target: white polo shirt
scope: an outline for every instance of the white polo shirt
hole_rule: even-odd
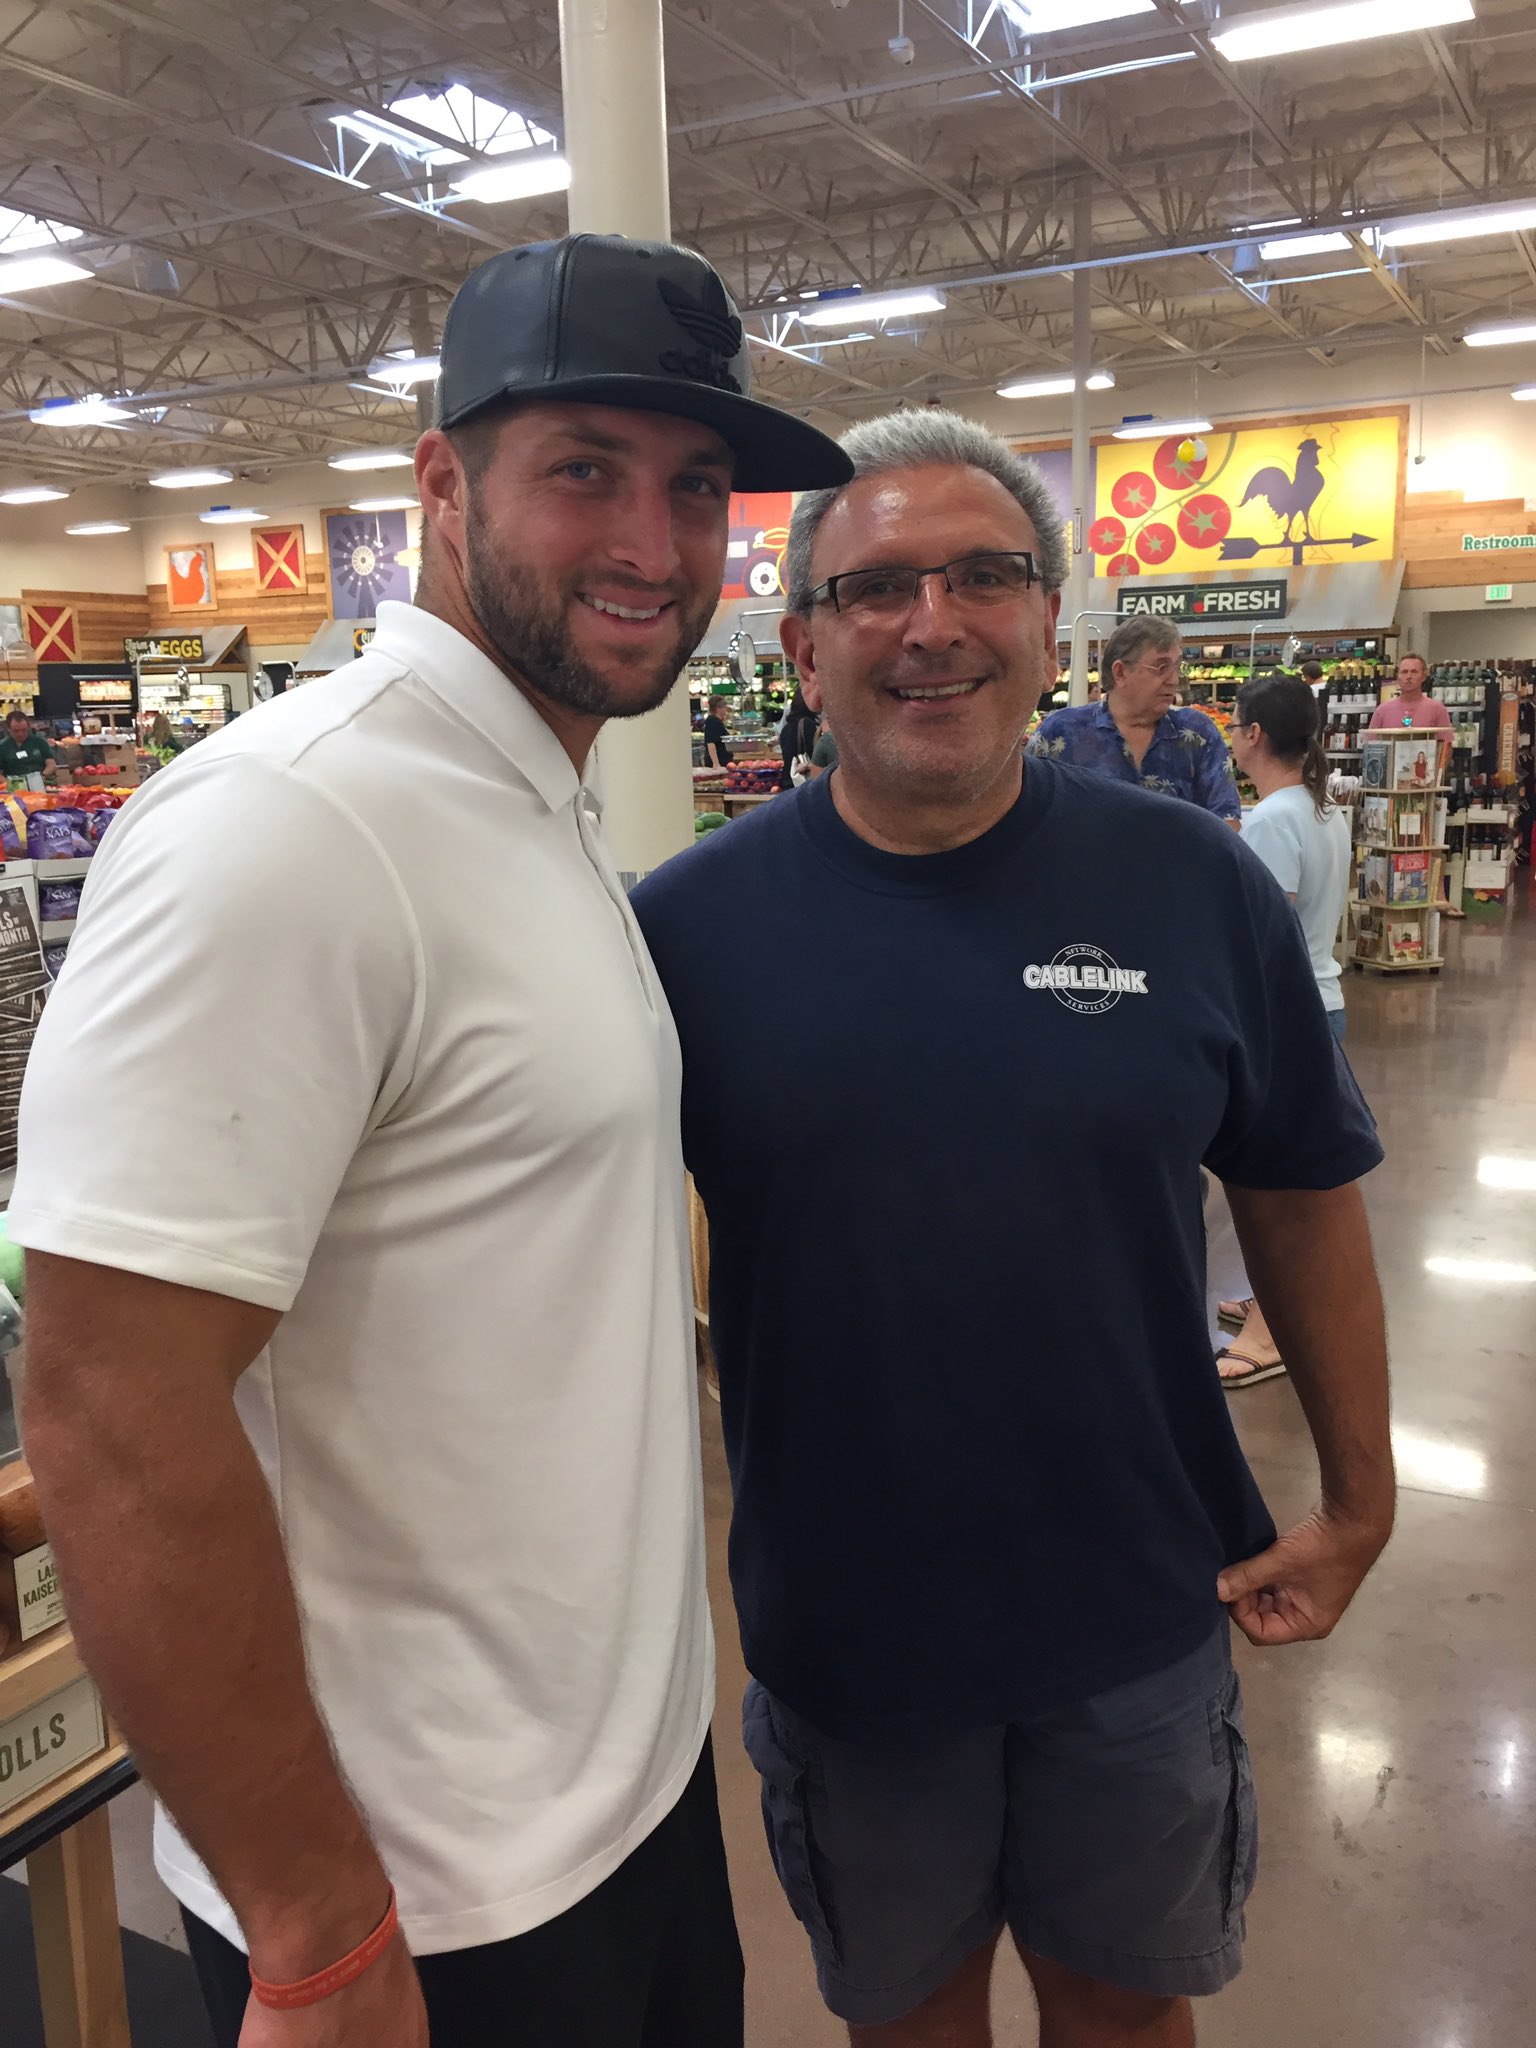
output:
[[[132,799],[91,866],[78,933],[42,1023],[26,1079],[11,1235],[25,1246],[142,1273],[285,1311],[270,1347],[239,1382],[237,1405],[277,1501],[318,1702],[394,1883],[412,1949],[432,1953],[500,1940],[546,1922],[595,1889],[671,1810],[699,1757],[713,1703],[675,1029],[599,832],[596,802],[525,697],[459,633],[422,610],[386,603],[372,647],[347,670],[262,706],[181,759]],[[156,1860],[174,1895],[233,1941],[240,1931],[203,1867],[162,1813]]]

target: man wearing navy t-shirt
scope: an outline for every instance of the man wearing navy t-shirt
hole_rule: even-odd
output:
[[[744,1719],[778,1876],[810,1937],[826,2002],[870,2048],[985,2048],[991,1956],[1005,1926],[1022,1954],[1040,2004],[1042,2048],[1188,2048],[1194,1994],[1216,1991],[1237,1971],[1256,1853],[1254,1804],[1227,1615],[1258,1645],[1327,1635],[1388,1538],[1393,1500],[1383,1317],[1357,1178],[1381,1158],[1371,1121],[1332,1040],[1294,912],[1260,862],[1214,817],[1020,751],[1053,657],[1064,561],[1060,521],[1038,472],[977,426],[926,409],[861,425],[845,439],[855,481],[801,498],[791,531],[784,647],[839,737],[839,767],[668,864],[633,896],[684,1045],[684,1146],[712,1226],[711,1329],[735,1499],[730,1561],[750,1684]],[[1232,1432],[1206,1339],[1200,1168],[1220,1175],[1309,1422],[1323,1475],[1319,1508],[1280,1540]],[[816,1065],[820,1114],[762,1125],[746,1042],[793,1045]],[[817,1243],[786,1291],[776,1248],[788,1228]],[[725,928],[753,935],[734,955],[698,937]]]

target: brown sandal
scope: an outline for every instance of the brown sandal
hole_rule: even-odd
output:
[[[1226,1347],[1215,1356],[1222,1388],[1229,1390],[1249,1386],[1274,1377],[1285,1375],[1287,1370],[1283,1360],[1263,1362],[1230,1347]],[[1231,1361],[1249,1369],[1234,1375],[1220,1374],[1219,1369],[1223,1361]]]
[[[1218,1319],[1222,1322],[1242,1326],[1255,1305],[1254,1299],[1250,1297],[1241,1301],[1219,1301],[1217,1307]]]

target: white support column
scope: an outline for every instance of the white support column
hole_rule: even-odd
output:
[[[1092,271],[1079,269],[1073,273],[1073,335],[1072,462],[1073,550],[1063,613],[1074,623],[1089,605],[1093,557],[1087,541],[1095,510],[1090,500],[1092,455],[1087,380],[1093,367],[1092,302]],[[1078,179],[1075,206],[1074,256],[1081,264],[1091,255],[1092,227],[1091,186],[1086,176]],[[1075,629],[1072,634],[1069,703],[1082,704],[1088,700],[1086,633]]]
[[[570,231],[625,235],[640,240],[666,240],[670,234],[661,0],[560,0],[564,143],[572,171],[568,215]],[[685,683],[681,680],[663,707],[642,719],[610,722],[598,745],[607,841],[620,871],[644,874],[693,841],[689,703]]]

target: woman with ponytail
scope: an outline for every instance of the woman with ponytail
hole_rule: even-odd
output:
[[[1270,869],[1295,906],[1306,939],[1322,1001],[1335,1035],[1342,1042],[1346,1023],[1340,970],[1333,949],[1348,890],[1351,837],[1345,813],[1327,801],[1328,764],[1319,737],[1319,707],[1310,687],[1298,677],[1275,673],[1251,679],[1238,693],[1230,737],[1236,766],[1253,784],[1261,801],[1243,817],[1242,838]],[[1231,1291],[1235,1299],[1219,1304],[1226,1318],[1243,1323],[1239,1334],[1217,1357],[1222,1379],[1230,1388],[1273,1377],[1286,1371],[1259,1305],[1251,1297],[1224,1196],[1214,1181],[1207,1210],[1209,1283],[1218,1294]]]

